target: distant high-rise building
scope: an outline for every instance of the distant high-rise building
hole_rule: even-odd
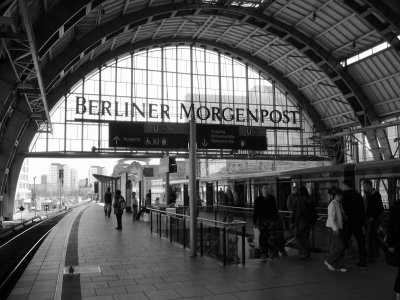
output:
[[[92,166],[89,168],[88,179],[88,186],[93,186],[94,181],[98,181],[93,177],[93,174],[104,175],[106,175],[106,168],[98,166]]]
[[[15,207],[18,207],[22,205],[24,206],[24,201],[30,201],[31,199],[31,190],[29,189],[28,174],[28,165],[29,167],[28,159],[25,159],[22,167],[20,172],[17,187],[15,197],[16,204]]]
[[[67,165],[56,163],[52,163],[49,168],[48,179],[48,188],[50,193],[56,195],[60,193],[68,193],[72,191],[77,189],[78,182],[77,177],[77,170],[71,168]],[[62,170],[62,178],[60,178],[60,170]]]

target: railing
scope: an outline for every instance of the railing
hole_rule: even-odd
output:
[[[197,218],[197,230],[198,234],[197,245],[198,251],[201,256],[205,255],[210,256],[222,261],[223,265],[234,264],[245,264],[246,258],[246,249],[245,245],[246,229],[246,222],[235,220],[227,222],[203,218]],[[150,223],[151,233],[155,232],[160,236],[168,239],[173,242],[183,245],[183,248],[190,247],[190,235],[189,228],[190,216],[188,215],[150,208]]]
[[[245,263],[245,260],[253,258],[254,250],[253,237],[254,233],[253,220],[253,208],[248,208],[228,206],[198,206],[199,216],[197,219],[198,241],[197,245],[201,256],[203,254],[223,260],[224,266],[228,264]],[[177,213],[172,213],[168,211],[155,209],[150,209],[151,232],[156,232],[161,237],[168,238],[172,242],[176,242],[184,246],[184,248],[189,247],[189,211],[188,207],[181,206],[176,208]],[[327,214],[318,213],[318,219],[316,224],[312,227],[311,234],[311,245],[314,252],[328,251],[329,247],[329,236],[327,232],[326,224]],[[295,247],[294,229],[291,225],[291,218],[292,212],[280,210],[279,213],[280,219],[284,230],[285,246],[290,247]]]

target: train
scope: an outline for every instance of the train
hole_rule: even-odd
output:
[[[371,180],[374,188],[380,192],[385,209],[389,209],[394,202],[400,198],[400,159],[394,159],[390,160],[376,161],[357,163],[350,163],[327,166],[279,171],[250,172],[244,173],[236,172],[232,174],[223,174],[219,173],[206,177],[198,178],[198,191],[204,206],[208,206],[219,205],[217,194],[220,189],[225,190],[229,187],[237,194],[242,207],[252,207],[254,200],[260,193],[261,184],[269,183],[271,193],[275,196],[278,209],[283,211],[287,210],[287,198],[291,193],[294,186],[305,186],[309,192],[316,206],[322,210],[328,206],[329,202],[328,191],[332,188],[340,188],[343,180],[350,180],[356,190],[363,194],[362,183],[366,180]],[[169,183],[177,194],[177,204],[185,206],[189,206],[188,195],[188,180],[176,180]],[[153,184],[154,192],[160,190],[160,202],[162,202],[161,183],[158,182]]]
[[[305,186],[309,192],[316,206],[320,208],[326,208],[329,203],[328,190],[332,188],[340,188],[343,180],[351,180],[355,189],[362,193],[362,183],[366,180],[371,180],[374,188],[380,192],[385,209],[389,209],[394,202],[400,198],[400,159],[393,159],[391,160],[366,162],[360,163],[351,163],[303,169],[295,169],[283,171],[248,173],[225,174],[199,179],[199,186],[200,194],[208,205],[213,205],[217,204],[217,194],[220,189],[226,190],[229,187],[237,193],[241,202],[247,207],[252,207],[254,199],[259,195],[261,185],[265,183],[269,184],[272,194],[276,197],[277,205],[279,210],[287,210],[287,199],[291,192],[294,186]]]

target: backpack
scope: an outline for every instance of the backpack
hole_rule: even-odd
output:
[[[121,210],[125,210],[126,208],[126,202],[124,198],[122,197],[120,197],[118,203],[118,208]]]

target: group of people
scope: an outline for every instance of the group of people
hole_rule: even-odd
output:
[[[352,187],[352,181],[344,180],[342,184],[342,189],[336,188],[329,191],[330,200],[326,225],[329,231],[331,242],[329,254],[324,262],[328,270],[346,272],[343,262],[346,249],[353,249],[351,241],[353,235],[357,243],[358,257],[357,268],[367,269],[367,262],[372,262],[378,254],[378,230],[379,220],[384,210],[381,197],[378,191],[372,187],[372,182],[368,180],[363,182],[364,198]],[[283,223],[279,216],[275,198],[269,191],[269,184],[264,184],[261,188],[261,194],[254,201],[253,223],[255,228],[260,231],[259,240],[262,261],[265,261],[267,257],[271,257],[271,253],[277,253],[283,244]],[[318,220],[318,215],[314,204],[306,187],[293,187],[293,193],[287,198],[287,207],[292,211],[291,218],[291,226],[294,230],[294,235],[299,254],[299,259],[304,260],[309,259],[311,254],[310,233],[312,228]]]
[[[126,201],[122,195],[120,190],[116,190],[113,202],[113,197],[109,187],[107,189],[104,196],[104,211],[105,217],[110,218],[112,209],[113,209],[116,216],[117,221],[117,225],[116,230],[122,230],[122,217],[123,213],[126,208]],[[139,212],[138,209],[138,201],[136,196],[136,192],[132,192],[132,220],[137,220],[142,213],[146,211],[146,207],[149,206],[150,201],[151,197],[151,190],[146,194],[146,199],[145,204]]]
[[[219,190],[217,194],[217,203],[218,205],[231,206],[244,206],[243,202],[240,198],[237,192],[232,190],[231,187],[227,187],[225,192],[221,187]]]
[[[342,190],[338,189],[334,189],[330,191],[331,200],[328,206],[328,219],[326,225],[329,229],[331,240],[331,245],[329,254],[327,258],[324,262],[328,269],[334,271],[347,272],[347,268],[344,267],[344,257],[346,249],[353,253],[352,239],[353,235],[357,243],[358,259],[357,268],[366,270],[367,266],[367,262],[373,262],[378,255],[379,249],[378,231],[379,221],[384,209],[380,193],[372,187],[372,183],[369,179],[363,182],[364,197],[353,188],[351,181],[344,180],[342,184]]]

